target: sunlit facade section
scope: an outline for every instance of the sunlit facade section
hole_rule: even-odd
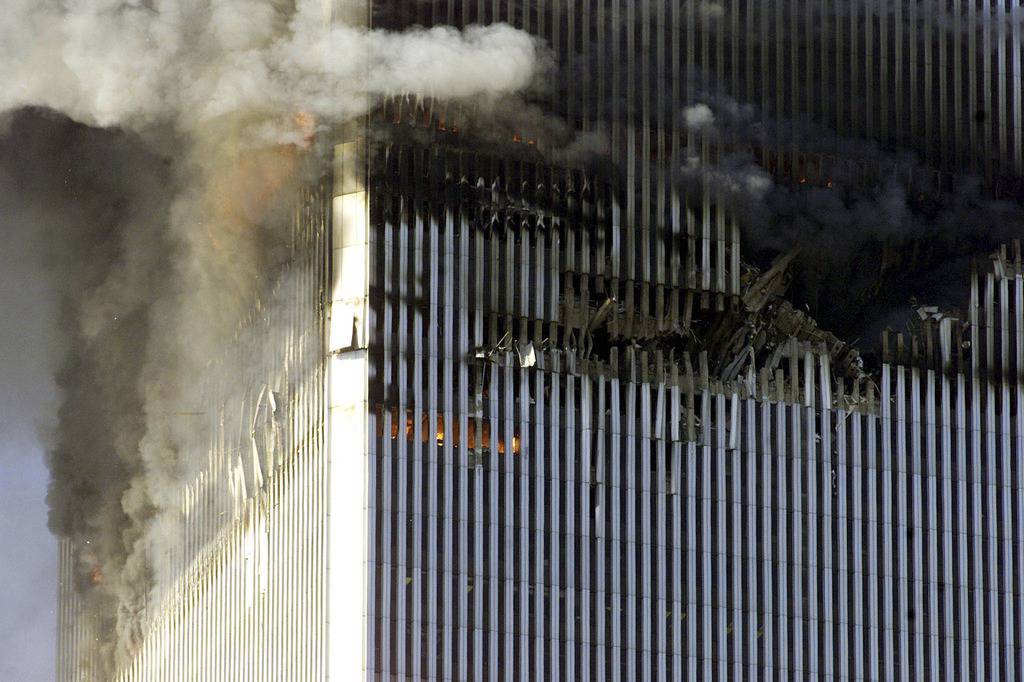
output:
[[[331,519],[332,501],[330,414],[332,368],[328,360],[330,291],[332,282],[331,225],[332,184],[330,178],[301,191],[291,217],[289,264],[225,349],[230,367],[243,366],[239,377],[217,371],[215,358],[209,375],[221,378],[202,382],[203,412],[180,417],[203,420],[202,431],[210,436],[194,476],[181,484],[179,508],[165,511],[163,518],[174,533],[158,560],[174,582],[150,593],[142,642],[114,679],[125,682],[140,680],[327,679],[330,662]],[[79,592],[72,552],[62,544],[58,657],[58,682],[97,682],[97,652],[92,643],[110,633],[95,633]],[[340,456],[360,457],[358,446],[337,438]]]

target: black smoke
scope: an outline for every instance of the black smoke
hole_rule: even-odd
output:
[[[47,496],[51,531],[86,548],[75,569],[84,597],[102,617],[96,623],[101,630],[114,628],[120,568],[137,538],[130,537],[121,498],[137,468],[135,454],[144,426],[139,379],[148,342],[147,306],[166,278],[171,248],[164,238],[167,207],[173,185],[165,159],[151,151],[135,137],[122,131],[98,130],[45,110],[22,110],[7,116],[0,140],[0,175],[3,179],[3,203],[27,207],[10,215],[5,229],[18,232],[45,270],[58,303],[55,307],[62,339],[41,341],[51,356],[61,400],[53,433],[48,435],[51,480]],[[96,306],[97,296],[114,281],[124,282],[127,289],[110,308]],[[129,248],[148,254],[143,267],[125,268],[124,253]],[[27,288],[23,295],[30,300],[39,293]]]
[[[841,137],[832,129],[806,121],[776,121],[755,106],[719,93],[702,93],[699,100],[683,108],[677,120],[698,135],[710,153],[704,159],[695,156],[676,166],[675,177],[684,190],[708,190],[741,219],[744,258],[764,268],[780,254],[798,250],[791,293],[794,303],[809,310],[823,326],[871,351],[885,328],[901,329],[912,316],[915,304],[937,305],[948,310],[965,308],[971,264],[984,260],[1001,245],[1024,235],[1024,204],[1016,196],[998,197],[991,183],[976,173],[947,171],[923,160],[914,148],[884,147],[874,140]],[[772,158],[765,150],[800,150]]]

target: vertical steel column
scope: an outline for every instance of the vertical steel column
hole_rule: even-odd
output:
[[[759,425],[757,401],[753,395],[744,400],[745,426],[745,457],[744,485],[747,494],[741,500],[744,511],[745,526],[738,526],[745,529],[744,567],[746,572],[746,581],[742,588],[745,592],[746,615],[747,619],[745,648],[746,676],[752,682],[757,682],[761,660],[758,649],[766,619],[761,615],[764,608],[763,597],[758,590],[759,582],[758,578],[764,569],[759,565],[757,523],[764,517],[760,500],[757,495],[759,474],[766,460],[759,447]]]
[[[564,403],[564,447],[556,451],[564,460],[563,486],[564,494],[561,501],[566,522],[561,531],[562,535],[559,541],[564,559],[564,591],[563,638],[565,645],[563,674],[565,679],[578,679],[576,660],[580,648],[576,623],[578,599],[576,580],[576,553],[575,549],[577,533],[576,515],[578,495],[576,470],[578,466],[577,445],[577,393],[578,379],[571,373],[575,368],[575,356],[570,352],[567,356],[569,374],[566,378]]]
[[[580,525],[579,531],[580,543],[579,572],[580,577],[579,596],[580,645],[578,651],[580,662],[577,675],[579,679],[593,679],[596,666],[591,655],[597,653],[594,647],[597,637],[594,615],[602,606],[595,597],[599,589],[593,569],[599,545],[594,529],[593,506],[596,500],[591,498],[596,483],[594,473],[597,463],[598,447],[594,440],[593,423],[594,419],[593,379],[587,375],[580,378],[579,428],[580,446],[579,479],[577,485],[579,492],[578,510]]]
[[[954,152],[953,164],[963,165],[971,153],[969,144],[973,103],[969,101],[965,113],[964,106],[964,79],[972,79],[970,74],[965,74],[963,68],[965,59],[964,50],[963,9],[962,4],[963,0],[952,0],[951,11],[953,16],[952,31],[952,58],[953,66],[951,74],[953,82],[952,119],[954,128],[951,132]]]
[[[923,461],[920,466],[920,474],[923,485],[922,533],[923,571],[918,578],[926,591],[921,598],[921,612],[927,599],[927,620],[922,630],[917,662],[918,670],[942,671],[941,653],[944,647],[941,637],[942,627],[940,620],[940,600],[943,584],[940,571],[940,560],[947,547],[943,542],[942,525],[939,519],[939,509],[941,485],[940,461],[938,449],[938,422],[936,416],[937,397],[935,371],[930,369],[926,372],[923,422],[919,427],[923,432],[924,444]]]
[[[755,604],[744,598],[745,576],[749,555],[745,549],[744,486],[746,473],[745,469],[743,420],[741,410],[745,413],[746,402],[736,392],[731,396],[728,458],[732,476],[731,489],[727,491],[729,502],[726,513],[731,517],[731,534],[722,550],[730,556],[731,572],[726,593],[731,595],[731,611],[728,615],[731,622],[731,630],[728,634],[732,641],[726,652],[730,659],[733,678],[744,676],[748,662],[746,657],[747,629],[745,608],[750,610]],[[728,524],[727,520],[723,518],[723,525]]]
[[[607,619],[612,616],[608,594],[609,581],[605,558],[611,535],[607,528],[609,500],[609,485],[608,466],[610,454],[607,447],[610,440],[606,422],[609,383],[604,375],[600,375],[595,379],[597,395],[596,406],[595,454],[596,458],[593,490],[594,500],[594,572],[595,584],[594,607],[594,681],[601,682],[609,679],[608,661],[609,648],[607,630]]]
[[[464,490],[456,485],[457,480],[461,481],[464,469],[454,447],[455,433],[459,433],[459,452],[468,435],[458,422],[463,418],[463,413],[456,413],[455,399],[456,335],[467,312],[455,296],[455,275],[462,276],[460,264],[455,258],[465,250],[456,251],[455,242],[456,219],[454,213],[457,208],[447,203],[443,209],[444,222],[441,249],[443,299],[441,303],[441,361],[443,370],[440,418],[443,429],[442,461],[443,497],[441,576],[441,619],[443,627],[440,675],[445,680],[455,679],[456,667],[462,668],[455,659],[460,654],[456,644],[465,622],[458,607],[464,597],[462,567],[455,565],[456,533],[461,536],[464,522],[456,502],[462,503]],[[465,395],[465,386],[459,382],[459,395]]]
[[[1011,4],[1011,16],[1017,18],[1012,21],[1011,32],[1011,62],[1007,75],[1010,79],[1009,88],[1012,104],[1012,133],[1010,142],[1013,159],[1013,170],[1018,174],[1024,173],[1024,72],[1024,32],[1022,32],[1022,22],[1019,18],[1024,11],[1024,3],[1019,0],[1014,0]],[[1017,308],[1019,316],[1022,308]]]
[[[969,583],[968,554],[971,549],[969,545],[971,532],[968,525],[968,462],[967,445],[968,439],[966,419],[967,411],[965,379],[962,375],[956,378],[956,443],[955,447],[956,457],[955,480],[956,490],[955,497],[956,501],[957,561],[956,574],[958,578],[958,618],[960,626],[959,659],[960,679],[971,679],[971,635],[969,614],[971,598]]]
[[[534,551],[531,541],[530,526],[531,513],[532,461],[541,459],[546,455],[539,442],[535,442],[529,430],[531,418],[529,406],[531,401],[530,376],[540,372],[519,372],[518,429],[522,444],[522,459],[519,463],[518,479],[519,491],[518,523],[519,527],[517,582],[519,593],[518,608],[518,646],[516,654],[517,665],[520,672],[519,682],[528,682],[530,678],[532,641],[530,635],[532,624],[530,620],[531,561]]]
[[[762,498],[760,510],[763,515],[762,554],[761,576],[765,591],[761,596],[764,615],[761,626],[764,636],[762,663],[766,673],[765,677],[770,679],[777,663],[774,655],[776,638],[775,633],[777,606],[772,596],[783,593],[775,589],[776,584],[774,566],[774,547],[779,546],[773,532],[773,527],[779,523],[774,493],[775,485],[772,477],[773,465],[777,460],[772,438],[772,405],[765,395],[760,404],[759,432],[760,436],[760,466]]]
[[[938,421],[941,440],[941,464],[939,470],[941,478],[942,514],[940,527],[942,531],[942,581],[941,596],[943,613],[942,636],[943,656],[939,664],[953,676],[957,670],[956,652],[958,648],[957,643],[954,579],[954,554],[960,544],[955,536],[957,526],[954,522],[954,493],[953,446],[955,430],[955,417],[953,413],[951,382],[948,376],[942,375],[941,380],[941,398]]]
[[[705,537],[711,538],[708,567],[715,566],[714,571],[706,574],[705,581],[711,584],[712,626],[704,625],[714,642],[713,650],[717,655],[704,663],[715,666],[718,680],[728,680],[730,667],[729,624],[732,615],[729,610],[728,538],[727,534],[728,494],[726,471],[728,454],[727,445],[728,423],[726,419],[726,395],[717,392],[714,397],[713,440],[708,459],[709,482],[708,487],[710,494],[709,511],[704,528]],[[713,574],[716,580],[709,580]]]
[[[366,459],[367,455],[368,305],[368,196],[365,140],[356,138],[335,147],[335,184],[333,205],[332,260],[333,271],[329,318],[328,342],[329,364],[328,413],[330,498],[329,549],[330,675],[341,680],[363,675],[366,665],[366,610],[369,567],[366,563],[368,498]]]
[[[1024,277],[1019,273],[1014,276],[1014,330],[1013,340],[1015,361],[1013,379],[1013,404],[1016,409],[1017,417],[1010,437],[1012,441],[1011,450],[1016,477],[1013,483],[1015,487],[1016,508],[1014,533],[1016,537],[1015,547],[1017,548],[1015,572],[1011,569],[1007,575],[1019,586],[1024,584],[1024,558],[1019,550],[1024,546],[1024,478],[1024,421],[1020,417],[1021,410],[1024,405]],[[1014,620],[1016,638],[1008,641],[1016,648],[1015,661],[1018,668],[1024,670],[1024,657],[1021,653],[1024,648],[1020,645],[1024,636],[1024,605],[1018,600],[1016,604]]]
[[[524,661],[524,667],[528,663],[532,673],[531,679],[545,679],[546,663],[544,656],[544,645],[547,630],[544,619],[546,582],[545,565],[546,528],[545,524],[546,494],[546,466],[550,452],[546,426],[548,421],[546,404],[547,384],[546,372],[536,372],[534,376],[534,437],[533,441],[537,456],[532,458],[534,492],[533,554],[534,560],[533,570],[534,614],[532,631],[534,635],[534,648],[532,660],[528,662]]]
[[[621,499],[623,494],[621,445],[622,441],[622,407],[620,398],[621,384],[617,377],[609,381],[610,396],[609,405],[610,411],[609,434],[611,445],[609,455],[609,492],[610,508],[607,516],[610,546],[609,566],[611,579],[609,589],[609,612],[611,635],[610,679],[614,682],[624,682],[622,675],[624,636],[622,631],[623,609],[623,582],[621,572],[622,535],[621,508]]]
[[[921,91],[924,113],[924,132],[922,156],[928,162],[933,162],[937,159],[933,148],[935,139],[942,141],[943,132],[941,128],[937,139],[934,122],[935,115],[933,103],[935,88],[933,69],[933,32],[936,19],[933,15],[934,3],[924,2],[922,6],[922,31],[919,61],[922,66],[924,79]],[[944,79],[947,75],[941,74],[939,78]]]
[[[977,26],[981,34],[981,57],[983,61],[981,72],[982,78],[982,104],[981,109],[985,112],[983,141],[984,149],[985,177],[991,178],[995,169],[993,162],[996,150],[993,149],[993,122],[999,120],[1000,116],[998,109],[1001,103],[996,101],[993,92],[993,70],[995,55],[992,33],[993,25],[993,3],[1000,0],[980,0],[981,20]],[[977,72],[972,78],[977,81]]]

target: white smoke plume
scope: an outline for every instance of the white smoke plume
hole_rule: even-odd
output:
[[[194,407],[210,358],[221,352],[280,257],[275,253],[273,225],[301,163],[302,151],[319,132],[366,112],[377,95],[408,93],[444,99],[474,98],[485,102],[525,89],[547,65],[547,53],[533,37],[502,24],[483,27],[416,29],[395,33],[329,23],[322,0],[9,0],[0,19],[0,112],[44,106],[90,126],[127,129],[170,162],[169,182],[151,197],[132,196],[133,206],[161,211],[162,230],[122,227],[114,265],[98,268],[103,274],[76,293],[75,334],[82,340],[81,363],[94,370],[71,372],[77,385],[68,393],[110,396],[116,400],[89,412],[94,424],[64,430],[89,436],[60,444],[51,456],[51,527],[89,547],[79,558],[89,578],[86,603],[99,612],[101,679],[127,661],[141,636],[147,602],[169,579],[156,559],[174,539],[173,514],[189,465],[185,454],[196,437],[194,425],[173,416]],[[74,422],[76,405],[65,403],[61,418]],[[130,318],[138,329],[126,336],[124,319]]]
[[[321,0],[299,0],[294,4],[277,0],[153,0],[149,2],[114,0],[73,0],[69,2],[12,0],[0,25],[0,110],[26,105],[45,106],[98,126],[122,126],[144,131],[168,124],[181,131],[198,131],[220,117],[244,115],[267,125],[252,127],[270,141],[292,141],[291,116],[300,111],[324,121],[338,120],[363,112],[372,95],[411,92],[446,98],[495,95],[526,88],[537,72],[542,52],[533,37],[504,25],[467,28],[463,33],[447,27],[393,33],[327,24]]]
[[[699,102],[683,109],[682,114],[684,124],[687,129],[695,133],[708,132],[713,127],[715,120],[714,114],[710,107],[705,103]]]
[[[705,21],[712,21],[720,19],[724,16],[725,10],[721,2],[714,0],[691,0],[687,3],[693,6],[696,16]]]

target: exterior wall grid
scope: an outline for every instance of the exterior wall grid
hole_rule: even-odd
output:
[[[473,664],[457,679],[531,679],[573,679],[585,669],[589,679],[732,678],[742,669],[757,678],[798,672],[823,679],[958,679],[1019,669],[1020,595],[1013,563],[990,566],[991,558],[1011,557],[1022,548],[1010,509],[1021,485],[1002,473],[1006,486],[974,484],[970,467],[951,480],[934,447],[928,455],[908,442],[965,440],[968,453],[979,443],[978,472],[994,464],[1000,449],[986,451],[982,443],[1005,436],[957,426],[956,420],[911,425],[897,416],[899,405],[951,412],[949,389],[944,400],[935,390],[940,378],[901,367],[887,368],[889,399],[898,406],[882,415],[844,408],[822,409],[813,395],[797,404],[704,389],[697,397],[705,419],[698,444],[643,433],[659,421],[653,405],[671,405],[669,382],[566,374],[572,355],[540,357],[537,369],[521,369],[513,358],[487,369],[493,380],[482,420],[518,409],[514,387],[526,386],[542,416],[535,418],[518,452],[486,447],[471,465],[448,464],[454,498],[470,497],[475,511],[451,530],[477,538],[463,573],[431,587],[432,575],[413,570],[395,577],[396,587],[426,580],[425,591],[467,590],[475,616],[405,636],[437,641],[439,656]],[[597,459],[607,456],[610,472],[575,449],[600,403],[609,406],[605,448],[592,451]],[[443,459],[448,438],[413,434],[411,447],[435,449]],[[671,459],[650,457],[658,451],[686,454],[680,488],[674,486]],[[394,541],[406,515],[382,521],[382,542]],[[453,641],[459,628],[477,632],[461,659]],[[380,453],[404,438],[380,429]],[[956,520],[951,508],[974,508]],[[520,590],[534,588],[526,604]],[[593,560],[593,572],[577,570]],[[544,474],[524,481],[535,468]]]
[[[380,568],[399,607],[374,633],[376,672],[382,677],[442,679],[734,679],[743,671],[753,679],[966,679],[1020,668],[1020,583],[1014,558],[1023,548],[1013,505],[1019,494],[1016,370],[1007,363],[1020,354],[1020,315],[1006,307],[1023,282],[1013,261],[997,258],[988,294],[978,294],[977,315],[993,321],[980,329],[973,374],[956,373],[951,354],[884,364],[879,386],[839,380],[825,355],[793,346],[775,372],[755,371],[727,385],[710,378],[704,361],[670,363],[657,354],[613,352],[609,359],[535,342],[536,364],[527,361],[531,329],[506,312],[484,264],[525,263],[540,238],[523,233],[495,248],[463,206],[419,201],[417,189],[379,188],[380,211],[385,244],[378,302],[383,333],[372,429],[382,472],[377,493],[397,509],[378,518],[379,542],[397,555],[425,558]],[[463,539],[450,575],[423,571],[437,545],[416,539],[449,535]],[[431,594],[454,594],[451,620],[407,623],[409,610],[430,609]],[[419,360],[423,348],[445,347],[437,362]],[[452,517],[423,511],[448,505],[461,511]],[[451,678],[433,674],[451,660]],[[555,299],[544,310],[566,311]],[[551,264],[565,263],[552,249]],[[421,269],[419,251],[431,257]]]
[[[253,361],[244,363],[252,374],[231,383],[246,387],[242,392],[211,383],[203,387],[211,404],[203,416],[210,443],[186,465],[197,473],[179,490],[180,508],[172,521],[178,525],[179,538],[158,558],[174,582],[152,591],[143,641],[130,662],[115,675],[119,682],[150,680],[322,679],[326,676],[325,543],[327,509],[324,385],[324,297],[328,268],[325,233],[330,215],[326,187],[304,189],[292,218],[292,263],[268,298],[239,329],[234,350],[243,349]],[[98,655],[92,642],[99,639],[76,586],[75,555],[66,540],[61,543],[57,681],[64,682],[94,681]]]
[[[414,4],[419,23],[511,22],[549,40],[565,68],[594,74],[569,81],[561,109],[582,131],[606,129],[623,170],[622,187],[530,160],[383,145],[369,162],[368,295],[364,675],[367,680],[536,680],[1013,679],[1024,666],[1024,439],[1019,412],[1024,396],[1024,280],[1018,259],[997,258],[991,272],[974,275],[966,327],[936,321],[932,355],[899,344],[882,368],[879,386],[837,379],[826,355],[791,344],[778,368],[753,368],[730,383],[709,377],[706,358],[589,347],[593,300],[615,298],[608,333],[624,337],[676,326],[698,307],[720,310],[741,294],[738,223],[710,198],[674,191],[669,160],[721,153],[681,124],[676,107],[718,90],[758,105],[780,128],[807,118],[839,132],[915,148],[946,172],[966,164],[997,182],[1004,170],[1022,171],[1020,22],[1000,23],[1020,2],[953,3],[953,30],[935,28],[934,3],[878,0],[834,4],[727,0],[709,14],[697,3],[541,0],[529,3],[436,0]],[[257,353],[263,360],[241,405],[224,406],[257,418],[267,386],[287,385],[275,459],[216,421],[207,467],[182,492],[182,544],[172,561],[181,577],[156,604],[142,649],[118,680],[327,679],[329,653],[329,477],[326,332],[335,235],[330,234],[326,188],[297,215],[296,284],[286,323],[268,330]],[[78,614],[68,548],[62,545],[59,680],[79,680],[90,624]],[[782,142],[756,152],[766,167],[784,177],[827,177],[829,161]],[[420,113],[397,97],[382,109],[397,120]],[[440,165],[455,182],[429,185],[430,170]],[[951,341],[967,328],[969,353]],[[768,41],[789,30],[793,41]]]

